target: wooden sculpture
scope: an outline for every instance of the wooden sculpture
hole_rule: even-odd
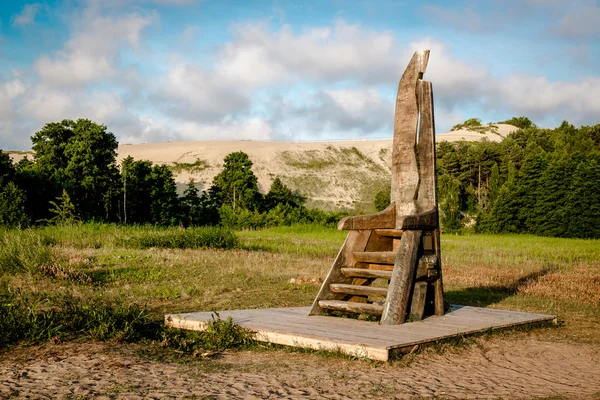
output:
[[[391,204],[386,210],[371,215],[348,217],[341,220],[337,229],[350,231],[312,306],[310,315],[319,315],[326,311],[367,314],[381,317],[380,324],[403,324],[407,318],[418,321],[428,314],[444,315],[444,306],[440,248],[440,236],[436,190],[435,165],[435,140],[432,85],[422,79],[428,62],[429,50],[415,52],[399,83],[395,113],[391,178]]]

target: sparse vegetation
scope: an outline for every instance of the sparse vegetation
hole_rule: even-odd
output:
[[[198,159],[192,163],[175,162],[168,168],[175,174],[183,172],[193,173],[197,173],[201,172],[210,166],[205,160]]]
[[[311,303],[347,232],[314,225],[304,225],[238,232],[239,242],[237,248],[225,251],[218,249],[139,248],[136,237],[162,235],[179,232],[176,227],[165,230],[152,227],[121,227],[116,225],[82,224],[83,225],[42,227],[32,230],[10,230],[2,232],[0,295],[2,311],[11,316],[0,321],[4,344],[20,341],[41,341],[53,338],[64,340],[75,337],[148,341],[157,345],[166,340],[174,350],[186,345],[189,352],[214,349],[210,344],[196,346],[199,341],[175,330],[162,331],[162,316],[167,313],[307,305]],[[488,235],[462,236],[442,235],[443,263],[447,299],[452,303],[536,312],[558,314],[565,326],[543,333],[548,336],[598,344],[597,330],[600,326],[600,243],[596,240],[545,238],[518,235],[510,236]],[[234,331],[233,327],[224,321],[223,332]],[[76,321],[65,320],[74,313],[82,316]],[[188,347],[183,340],[192,340]]]

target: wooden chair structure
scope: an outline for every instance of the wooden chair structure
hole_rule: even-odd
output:
[[[443,292],[440,246],[440,235],[436,189],[435,162],[435,140],[432,85],[422,79],[428,62],[429,50],[415,52],[399,83],[395,112],[391,180],[391,204],[386,210],[370,215],[348,217],[341,220],[337,229],[350,230],[313,304],[309,315],[318,315],[329,312],[368,314],[380,317],[380,323],[387,325],[402,324],[408,319],[417,321],[430,314],[443,315],[445,310]]]

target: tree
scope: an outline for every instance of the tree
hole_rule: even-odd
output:
[[[26,195],[24,191],[19,188],[16,182],[16,170],[12,162],[11,158],[0,150],[0,226],[4,226],[11,227],[28,225],[30,221],[29,217],[25,209],[26,203]]]
[[[150,177],[152,170],[152,163],[146,160],[140,161],[136,161],[130,156],[123,160],[121,169],[123,194],[123,219],[126,224],[142,224],[152,222],[151,209],[151,200],[152,184]]]
[[[199,195],[199,191],[193,179],[190,179],[186,188],[183,193],[183,197],[180,198],[180,207],[181,215],[184,225],[191,226],[199,225],[202,220],[202,201]]]
[[[151,218],[153,223],[165,226],[174,225],[178,223],[179,209],[179,204],[175,181],[171,170],[165,165],[154,165],[150,174],[151,190],[150,196],[151,206]]]
[[[55,184],[57,190],[67,189],[72,195],[79,214],[86,220],[94,219],[115,220],[117,215],[116,203],[118,194],[118,171],[116,167],[116,151],[118,144],[114,135],[107,131],[106,125],[100,125],[86,119],[78,119],[77,121],[65,120],[59,123],[49,123],[31,137],[36,167],[50,180]]]
[[[18,188],[18,186],[12,181],[8,181],[0,184],[0,226],[15,227],[22,227],[30,224],[30,220],[25,208],[26,204],[26,199],[25,192]]]
[[[500,189],[501,185],[500,178],[498,163],[494,163],[491,172],[488,187],[488,203],[486,209],[491,209],[498,196]]]
[[[438,180],[439,196],[440,224],[447,232],[457,232],[461,227],[462,219],[462,215],[460,211],[460,202],[459,181],[448,176],[443,176]]]
[[[387,208],[391,203],[391,190],[388,186],[388,189],[385,189],[378,192],[375,197],[374,201],[374,205],[377,211],[381,211]]]
[[[504,121],[498,122],[500,124],[508,124],[522,129],[529,128],[535,128],[536,126],[530,119],[524,116],[520,116],[522,117],[513,117]]]
[[[213,180],[213,191],[222,204],[228,204],[234,209],[239,208],[253,210],[258,210],[261,204],[262,196],[259,191],[258,186],[257,179],[251,169],[253,164],[246,153],[240,151],[232,153],[226,156],[224,160],[224,168]]]
[[[53,206],[50,210],[51,214],[52,213],[56,215],[48,221],[57,225],[71,225],[79,221],[79,218],[76,213],[76,208],[66,190],[63,190],[62,195],[56,198],[57,202],[53,201],[49,202]]]
[[[265,197],[265,201],[266,207],[269,210],[276,207],[278,204],[285,205],[290,205],[294,207],[300,205],[300,199],[298,195],[294,193],[291,189],[282,182],[279,177],[276,177],[272,183],[270,187],[269,191]]]

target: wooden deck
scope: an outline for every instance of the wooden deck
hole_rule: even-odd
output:
[[[305,307],[220,311],[219,315],[223,319],[231,317],[234,322],[255,332],[256,340],[291,346],[325,350],[339,351],[356,356],[378,360],[388,360],[392,352],[398,351],[402,352],[411,350],[418,345],[445,339],[489,330],[547,321],[555,321],[556,316],[464,306],[453,306],[444,316],[432,316],[420,321],[396,325],[383,326],[377,323],[345,318],[322,316],[307,316],[311,307]],[[213,312],[194,313],[165,315],[165,323],[173,327],[195,330],[203,330],[206,322],[211,320]]]

